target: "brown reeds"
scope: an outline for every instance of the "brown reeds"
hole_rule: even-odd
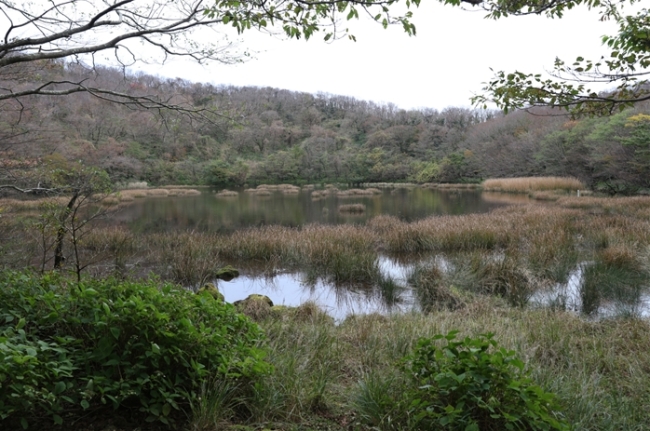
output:
[[[528,193],[532,191],[560,190],[573,191],[581,190],[586,188],[585,184],[576,178],[568,177],[522,177],[518,178],[489,179],[483,182],[482,187],[484,191],[493,191],[515,193]]]
[[[472,183],[425,183],[420,185],[421,188],[437,189],[454,190],[474,190],[480,188],[480,184]]]

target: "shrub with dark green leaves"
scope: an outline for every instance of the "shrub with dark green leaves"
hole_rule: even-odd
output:
[[[413,354],[407,358],[405,369],[412,379],[412,385],[405,395],[415,429],[426,430],[437,429],[470,431],[513,430],[568,430],[569,426],[562,420],[554,395],[535,385],[526,375],[523,362],[516,357],[515,352],[498,347],[491,333],[474,338],[466,338],[460,341],[456,340],[456,330],[445,335],[438,335],[430,339],[424,339],[419,342]]]
[[[229,305],[205,295],[197,295],[176,286],[153,281],[138,283],[109,280],[87,280],[72,284],[56,274],[39,276],[24,273],[0,272],[0,420],[21,424],[26,428],[29,421],[50,417],[57,424],[73,418],[111,408],[133,412],[149,421],[174,422],[174,418],[186,416],[204,381],[223,379],[241,384],[270,370],[262,352],[255,347],[262,336],[259,327]]]

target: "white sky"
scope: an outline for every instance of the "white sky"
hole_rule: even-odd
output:
[[[465,10],[425,0],[419,9],[415,9],[413,21],[417,28],[417,37],[408,37],[398,25],[385,30],[379,25],[367,21],[350,25],[358,41],[339,40],[333,43],[324,43],[320,34],[308,41],[285,40],[252,31],[242,34],[242,47],[256,52],[255,58],[243,64],[231,65],[214,64],[203,66],[191,63],[170,62],[161,67],[147,66],[145,71],[172,78],[179,77],[192,81],[241,86],[267,86],[312,93],[323,92],[379,102],[391,102],[404,109],[427,107],[441,109],[450,106],[470,106],[470,96],[481,91],[482,83],[493,77],[490,68],[507,71],[542,72],[551,69],[556,55],[570,63],[579,55],[597,60],[604,52],[600,36],[616,33],[614,22],[600,22],[597,13],[580,8],[567,12],[563,19],[554,19],[532,16],[503,18],[497,21],[484,19],[485,13],[468,5]]]

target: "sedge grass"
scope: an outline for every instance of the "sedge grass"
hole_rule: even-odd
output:
[[[650,347],[650,323],[640,320],[586,321],[566,312],[510,308],[502,302],[486,297],[476,297],[467,302],[464,308],[453,311],[440,311],[428,314],[397,314],[389,317],[373,315],[352,317],[336,327],[331,324],[268,319],[260,323],[268,335],[269,358],[278,372],[259,385],[260,394],[250,402],[255,405],[254,422],[293,421],[301,422],[324,409],[349,424],[361,417],[374,429],[408,429],[407,417],[394,411],[395,405],[389,401],[400,392],[402,379],[398,365],[401,359],[410,352],[419,338],[458,329],[460,337],[492,332],[500,345],[507,349],[514,349],[525,362],[531,377],[546,390],[556,393],[567,420],[575,429],[598,430],[647,430],[647,410],[650,406],[647,390],[647,371],[650,367],[650,359],[645,353]]]

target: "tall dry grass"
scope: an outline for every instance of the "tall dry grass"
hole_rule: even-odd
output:
[[[576,178],[568,177],[522,177],[518,178],[490,179],[484,181],[482,185],[483,190],[488,191],[492,191],[518,193],[528,193],[532,191],[558,190],[573,191],[586,189],[586,185]]]
[[[351,425],[357,429],[366,429],[368,424],[360,421],[363,414],[373,410],[377,421],[372,429],[390,430],[409,429],[403,413],[391,411],[391,404],[360,405],[376,396],[399,395],[402,375],[398,364],[414,347],[419,339],[457,329],[460,338],[491,332],[501,347],[514,350],[525,363],[532,379],[546,390],[556,393],[565,416],[575,430],[647,430],[647,410],[650,406],[647,390],[647,371],[650,367],[650,357],[646,353],[650,346],[650,325],[645,319],[594,321],[582,319],[570,313],[545,310],[526,310],[509,307],[502,301],[486,297],[478,297],[464,302],[464,307],[449,311],[440,310],[427,314],[364,315],[351,316],[339,325],[333,325],[325,320],[300,321],[291,318],[291,314],[273,314],[259,323],[268,335],[265,345],[270,350],[269,359],[277,371],[258,382],[256,393],[248,401],[253,422],[270,424],[287,422],[304,424],[324,411],[337,418],[337,422]],[[339,425],[331,424],[334,429],[340,429]]]

